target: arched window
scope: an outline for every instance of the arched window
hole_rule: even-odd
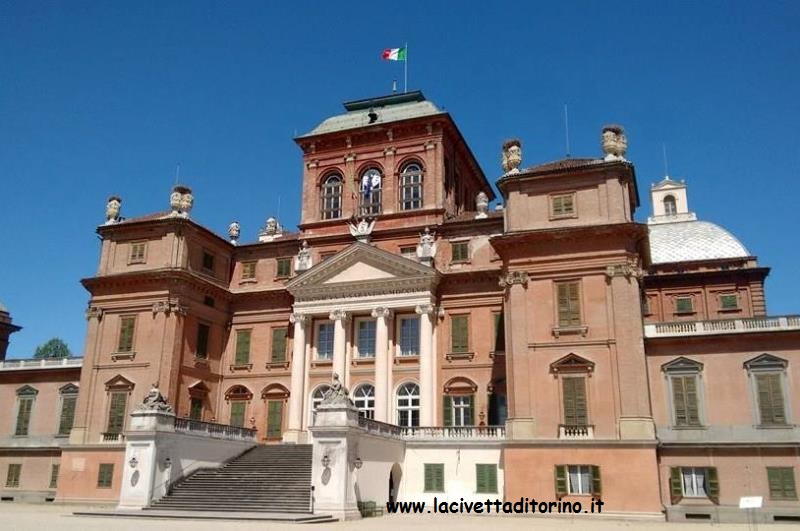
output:
[[[419,416],[420,398],[419,386],[414,383],[408,383],[401,385],[397,392],[397,425],[405,427],[412,427],[419,426]]]
[[[325,395],[331,388],[328,384],[323,384],[318,387],[312,392],[310,404],[309,422],[309,426],[314,425],[314,419],[316,410],[322,401]]]
[[[361,202],[360,211],[360,215],[365,216],[379,215],[382,211],[382,186],[383,176],[381,170],[376,167],[370,167],[362,172],[360,179]]]
[[[422,185],[423,173],[422,166],[415,162],[405,164],[400,174],[400,209],[405,210],[420,209],[423,204]]]
[[[670,195],[664,196],[663,202],[665,214],[669,216],[673,216],[677,214],[676,203],[674,196]]]
[[[370,419],[374,419],[375,407],[375,393],[374,386],[370,384],[362,384],[354,391],[354,405],[358,408],[360,416]]]
[[[338,174],[332,174],[326,178],[321,188],[321,217],[323,220],[339,218],[342,216],[342,177]]]

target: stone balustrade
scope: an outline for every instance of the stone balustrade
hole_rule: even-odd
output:
[[[434,427],[404,427],[359,417],[358,422],[360,427],[371,433],[404,440],[497,440],[505,438],[505,426],[466,426]]]
[[[738,318],[718,320],[694,321],[686,321],[644,324],[644,334],[646,338],[678,337],[743,333],[788,331],[793,330],[800,330],[800,316],[777,316],[773,317]]]
[[[66,358],[19,359],[0,360],[0,371],[9,370],[49,369],[64,367],[81,367],[83,362],[83,358]]]
[[[247,428],[207,422],[185,418],[175,418],[175,431],[180,432],[220,439],[242,441],[255,441],[256,437],[256,430]]]
[[[108,444],[122,443],[124,440],[124,434],[119,432],[111,433],[105,432],[107,433],[101,433],[101,443]]]
[[[574,440],[589,440],[594,438],[594,425],[569,425],[561,424],[559,427],[559,439]]]

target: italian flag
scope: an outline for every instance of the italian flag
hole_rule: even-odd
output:
[[[406,61],[406,47],[398,48],[385,49],[382,53],[382,59],[386,60],[395,61]]]

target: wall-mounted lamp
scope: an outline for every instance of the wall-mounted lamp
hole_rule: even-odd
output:
[[[363,462],[361,458],[360,457],[356,457],[353,464],[356,469],[361,469],[363,465]]]
[[[137,467],[138,463],[138,459],[134,456],[132,456],[128,463],[130,467],[135,469]]]
[[[328,468],[330,464],[330,458],[328,454],[324,454],[321,461],[324,468]]]

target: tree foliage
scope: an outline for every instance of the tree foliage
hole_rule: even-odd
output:
[[[69,357],[72,355],[67,344],[61,338],[53,338],[45,343],[37,347],[33,358],[60,358]]]

